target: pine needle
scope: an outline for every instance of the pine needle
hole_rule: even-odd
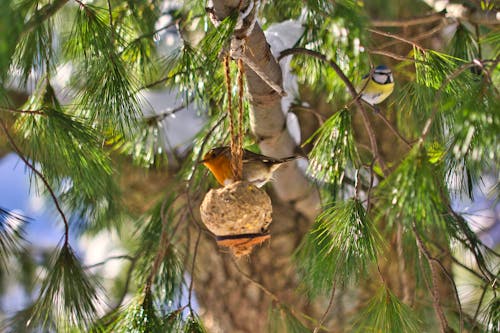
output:
[[[22,251],[25,240],[25,227],[28,222],[28,218],[17,213],[0,207],[0,266],[4,271],[9,271],[9,257]]]
[[[362,203],[354,198],[344,202],[339,202],[325,209],[318,217],[312,229],[306,236],[295,255],[295,260],[303,280],[310,295],[314,296],[330,292],[335,281],[345,283],[356,280],[365,275],[369,264],[375,262],[379,248],[383,242],[374,225],[367,215]]]
[[[89,327],[95,317],[96,311],[96,307],[99,301],[97,294],[99,287],[97,283],[92,277],[88,276],[70,247],[65,244],[55,255],[50,265],[50,270],[47,271],[47,275],[42,284],[39,297],[34,304],[30,317],[26,324],[29,327],[45,327],[48,323],[53,322],[58,331],[64,331],[72,327],[84,328]]]
[[[346,168],[350,166],[358,165],[358,158],[351,123],[351,114],[349,110],[344,109],[331,116],[304,144],[314,141],[314,146],[309,155],[310,161],[308,168],[308,173],[319,181],[339,185],[342,183]]]
[[[422,332],[419,321],[414,311],[402,302],[386,287],[382,287],[372,299],[363,311],[359,315],[355,323],[353,332],[370,332],[399,333],[403,332],[408,333],[417,333]]]
[[[268,333],[279,333],[283,332],[292,333],[308,333],[312,331],[302,324],[291,312],[287,307],[282,305],[276,306],[271,306],[268,314]]]

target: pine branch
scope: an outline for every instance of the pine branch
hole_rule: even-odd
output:
[[[64,235],[64,245],[67,246],[69,245],[69,224],[67,219],[62,209],[58,199],[55,193],[43,174],[35,168],[35,166],[26,159],[18,147],[14,140],[10,134],[4,121],[0,118],[0,124],[7,138],[11,145],[18,155],[23,161],[25,165],[31,169],[42,181],[49,192],[58,211],[64,223],[65,228]]]
[[[13,211],[10,211],[0,207],[0,265],[4,270],[8,272],[10,267],[8,260],[10,255],[16,254],[22,252],[25,239],[25,227],[30,219]]]
[[[23,34],[31,33],[35,28],[56,14],[69,0],[54,0],[54,1],[42,7],[38,10],[35,13],[26,23],[24,26]]]
[[[135,258],[129,255],[118,255],[116,256],[111,256],[102,261],[89,265],[85,266],[84,269],[91,269],[97,267],[102,266],[106,264],[110,261],[115,260],[126,260],[133,261],[134,259]]]
[[[353,327],[355,333],[368,332],[401,333],[401,332],[410,333],[416,333],[421,332],[421,322],[413,310],[403,303],[384,285],[379,290],[370,301],[364,310],[358,315]]]
[[[438,106],[443,92],[447,85],[465,71],[469,68],[476,66],[478,61],[473,61],[475,62],[468,63],[461,66],[447,77],[445,81],[441,85],[436,94],[434,101],[434,105],[433,110],[431,114],[425,124],[420,137],[419,141],[424,142],[426,137],[429,133],[431,126],[439,110]],[[478,63],[482,66],[480,62]]]
[[[48,115],[41,110],[22,110],[11,108],[4,107],[0,107],[0,110],[3,111],[7,112],[24,114],[39,115],[46,116]]]
[[[278,59],[279,60],[285,56],[293,54],[305,54],[311,56],[329,64],[341,79],[343,81],[352,97],[354,102],[359,108],[370,142],[372,153],[375,159],[379,162],[385,175],[387,172],[387,168],[384,161],[379,153],[378,148],[377,140],[375,136],[374,130],[370,122],[363,104],[360,99],[360,93],[357,93],[355,88],[351,81],[347,77],[335,61],[327,59],[326,56],[316,51],[303,48],[293,48],[282,51]]]

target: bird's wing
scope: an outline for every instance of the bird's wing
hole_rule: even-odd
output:
[[[296,156],[293,156],[280,159],[278,158],[274,158],[267,156],[255,153],[245,149],[244,151],[243,160],[248,162],[251,161],[261,161],[265,163],[275,164],[284,162],[297,158]]]

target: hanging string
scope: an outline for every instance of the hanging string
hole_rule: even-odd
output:
[[[224,58],[225,78],[226,82],[227,90],[228,101],[227,106],[230,122],[230,127],[231,141],[230,145],[231,155],[231,166],[232,172],[236,180],[242,180],[242,150],[240,140],[241,134],[239,136],[235,127],[235,116],[232,107],[232,90],[230,72],[230,59],[228,54]]]
[[[243,165],[243,126],[244,104],[244,99],[243,101],[244,93],[244,67],[243,60],[240,58],[237,63],[238,63],[238,87],[239,103],[238,114],[239,118],[238,139],[237,153],[238,159],[238,169],[242,171]]]

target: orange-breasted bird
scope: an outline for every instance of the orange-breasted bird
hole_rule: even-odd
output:
[[[243,159],[242,178],[258,187],[262,187],[266,183],[271,180],[274,172],[284,163],[298,158],[300,156],[294,156],[278,159],[254,153],[245,149],[243,151]],[[224,146],[213,148],[208,151],[200,162],[204,164],[212,173],[220,184],[224,186],[234,183],[235,179],[231,166],[231,159],[232,157],[230,147]]]

